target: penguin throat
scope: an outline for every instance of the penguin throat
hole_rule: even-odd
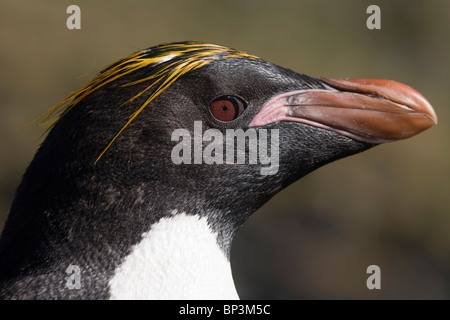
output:
[[[153,225],[149,231],[143,234],[140,242],[133,247],[129,255],[125,257],[120,266],[115,270],[114,275],[109,282],[110,294],[111,299],[238,299],[232,276],[230,263],[217,243],[217,236],[210,228],[205,217],[182,213],[163,218]]]

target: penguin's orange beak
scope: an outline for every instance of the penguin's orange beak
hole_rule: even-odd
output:
[[[318,78],[327,89],[308,89],[289,92],[278,95],[269,100],[252,120],[248,126],[255,127],[279,121],[290,121],[299,122],[334,131],[359,141],[377,144],[411,137],[437,124],[437,117],[432,106],[422,95],[412,88],[396,81],[373,79],[336,79]]]

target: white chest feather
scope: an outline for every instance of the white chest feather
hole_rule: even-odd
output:
[[[111,299],[238,299],[231,272],[230,263],[216,243],[217,237],[210,229],[205,218],[183,214],[178,214],[170,217],[161,219],[157,224],[153,225],[150,231],[143,234],[141,242],[135,246],[115,273],[109,283],[110,287]]]

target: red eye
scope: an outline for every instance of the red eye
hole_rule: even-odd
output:
[[[233,96],[223,96],[218,98],[211,102],[210,107],[210,111],[213,116],[219,121],[228,122],[233,120],[240,116],[245,109],[245,104],[240,98]]]

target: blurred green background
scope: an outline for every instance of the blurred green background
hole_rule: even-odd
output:
[[[261,57],[272,62],[312,76],[392,79],[410,85],[427,97],[439,116],[439,125],[408,140],[380,146],[369,151],[325,166],[281,192],[255,214],[238,234],[233,245],[232,256],[233,275],[241,298],[308,299],[450,299],[450,167],[449,160],[450,80],[450,2],[445,0],[421,1],[331,1],[255,1],[248,0],[230,1],[30,1],[2,0],[0,4],[0,144],[2,152],[0,159],[0,231],[3,226],[14,192],[42,139],[43,129],[36,125],[23,129],[29,122],[89,80],[79,76],[98,69],[137,50],[161,43],[186,40],[198,40],[226,45]],[[71,3],[81,6],[81,30],[68,30],[66,9]],[[373,263],[381,267],[381,290],[368,290],[366,268]],[[368,30],[366,9],[371,3],[381,7],[381,30]]]

